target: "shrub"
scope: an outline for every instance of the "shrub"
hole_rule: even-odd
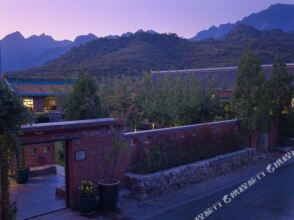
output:
[[[293,111],[291,112],[283,115],[280,122],[280,135],[286,137],[294,137],[294,131],[293,127],[294,123],[294,113]]]
[[[81,181],[81,183],[79,187],[80,192],[80,196],[83,198],[88,198],[93,196],[94,194],[94,185],[91,181],[85,180],[86,181]]]
[[[49,118],[48,113],[46,112],[37,112],[33,115],[35,115],[35,122],[38,123],[45,123],[50,121]]]

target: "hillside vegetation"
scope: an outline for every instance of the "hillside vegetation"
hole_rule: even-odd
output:
[[[215,67],[234,66],[238,64],[241,54],[246,50],[252,50],[259,58],[262,64],[272,63],[274,57],[279,56],[286,62],[294,62],[294,56],[293,50],[294,46],[294,33],[284,32],[280,30],[260,31],[250,26],[240,25],[228,33],[224,39],[218,40],[208,40],[195,42],[180,38],[174,34],[159,34],[142,32],[138,32],[129,36],[113,39],[105,38],[101,38],[72,49],[64,55],[42,67],[32,69],[17,73],[27,76],[62,77],[75,75],[82,70],[84,70],[97,77],[103,76],[128,75],[140,75],[147,71],[154,70]]]

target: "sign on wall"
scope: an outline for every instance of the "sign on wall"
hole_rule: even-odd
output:
[[[75,160],[78,161],[86,160],[86,151],[82,150],[84,151],[76,151],[75,154]]]

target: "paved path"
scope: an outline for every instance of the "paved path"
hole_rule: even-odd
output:
[[[212,220],[259,220],[294,220],[294,163],[291,163],[284,166],[277,170],[272,174],[267,174],[267,176],[251,187],[249,190],[242,193],[228,204],[226,204],[216,212],[206,218]],[[191,220],[218,201],[224,196],[240,185],[238,185],[229,189],[223,190],[212,195],[203,198],[181,207],[172,210],[152,218],[152,220]]]
[[[26,218],[38,215],[44,213],[60,209],[65,208],[65,200],[63,199],[56,198],[55,193],[55,187],[60,185],[64,185],[64,178],[60,176],[54,175],[47,175],[49,176],[36,177],[29,179],[28,183],[24,185],[12,184],[11,188],[12,200],[16,200],[17,204],[17,220],[22,220]]]
[[[266,160],[259,160],[254,164],[239,169],[222,176],[217,177],[198,184],[187,185],[182,188],[155,198],[139,202],[131,198],[126,191],[121,190],[121,194],[119,202],[119,211],[109,216],[101,216],[99,213],[91,218],[103,220],[107,219],[126,220],[135,219],[133,220],[155,219],[191,219],[217,201],[222,198],[223,195],[242,182],[247,180],[262,170],[264,170],[267,165],[283,155],[282,153],[267,154]],[[258,195],[259,203],[255,203],[255,209],[264,210],[263,212],[267,212],[263,206],[268,206],[267,201],[271,202],[270,198],[268,198],[268,195],[272,195],[272,199],[278,200],[282,199],[276,194],[271,194],[273,189],[280,182],[279,180],[283,174],[285,167],[273,174],[278,175],[277,177],[264,183],[263,187],[268,187],[268,190],[262,191],[262,188]],[[69,209],[68,209],[40,217],[34,219],[39,220],[73,220],[87,219],[80,216],[78,212],[73,212]],[[232,202],[232,210],[236,210],[234,208],[238,207],[238,211],[245,209],[249,212],[252,204],[251,197],[249,200],[249,204],[246,203],[246,196],[244,201],[243,195]],[[290,182],[281,183],[288,185],[283,188],[293,188],[293,174],[292,174]],[[283,200],[282,206],[291,205],[290,201]],[[230,220],[226,214],[223,218],[216,216],[213,219],[221,219]],[[230,219],[243,219],[238,215]],[[288,195],[294,197],[292,193]],[[286,172],[290,172],[288,168]],[[241,199],[241,203],[237,202]],[[220,213],[224,213],[223,209]],[[294,164],[294,159],[292,159],[293,164]],[[261,219],[259,218],[251,218],[254,219]],[[244,193],[251,193],[248,191]],[[291,166],[293,171],[293,165]],[[249,190],[255,190],[254,188]],[[286,174],[290,176],[291,174]],[[289,219],[281,219],[285,220]]]

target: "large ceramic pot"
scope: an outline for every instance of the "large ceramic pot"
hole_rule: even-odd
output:
[[[120,183],[118,180],[108,181],[104,180],[100,180],[99,182],[98,180],[98,184],[99,204],[102,211],[109,212],[115,211],[117,207],[118,198],[119,194],[119,187]]]
[[[96,207],[96,198],[94,194],[93,196],[89,197],[81,197],[79,198],[80,202],[80,211],[82,215],[91,215],[95,213]]]
[[[16,182],[19,184],[23,184],[27,183],[29,178],[30,170],[29,168],[24,168],[20,169],[17,169],[16,172]]]

